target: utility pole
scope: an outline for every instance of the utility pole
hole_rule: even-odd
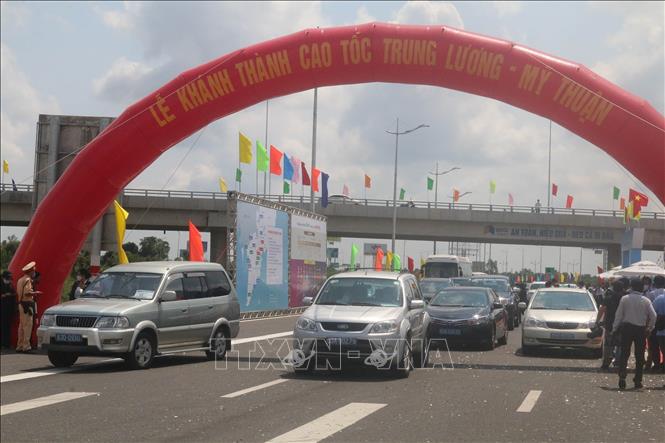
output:
[[[448,170],[439,173],[439,163],[437,160],[436,165],[436,172],[429,172],[430,175],[435,175],[435,200],[434,205],[436,209],[438,206],[438,179],[440,175],[444,175],[455,170],[462,169],[458,167],[453,167]],[[436,254],[437,250],[437,243],[435,239],[433,247],[433,254]]]

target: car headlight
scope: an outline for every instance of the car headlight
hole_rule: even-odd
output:
[[[296,328],[299,329],[304,330],[315,331],[316,329],[316,322],[310,319],[304,317],[300,317],[302,318],[299,318],[296,324]]]
[[[40,324],[42,326],[48,327],[53,326],[55,326],[56,318],[56,316],[52,314],[44,314],[41,319]]]
[[[95,325],[96,328],[103,329],[120,329],[129,327],[129,320],[125,317],[102,317],[98,319]]]
[[[536,327],[545,328],[547,327],[545,322],[531,317],[530,317],[525,320],[525,321],[524,325],[528,327]]]
[[[489,316],[476,316],[472,318],[467,322],[471,325],[476,325],[488,322],[489,318]]]
[[[383,322],[376,323],[371,327],[370,333],[389,333],[396,332],[399,328],[399,323],[391,321],[387,321]]]
[[[510,299],[508,298],[502,298],[500,297],[499,299],[502,305],[503,304],[504,306],[510,303]]]

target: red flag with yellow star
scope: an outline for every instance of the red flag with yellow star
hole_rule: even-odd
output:
[[[640,213],[642,207],[647,206],[649,201],[648,197],[644,194],[637,191],[633,189],[629,189],[629,194],[628,198],[629,202],[633,202],[633,212],[632,216],[637,217]]]

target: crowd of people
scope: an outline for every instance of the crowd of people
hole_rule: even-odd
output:
[[[11,334],[16,315],[18,315],[18,322],[16,352],[21,353],[29,353],[33,350],[31,342],[35,319],[37,315],[37,300],[41,292],[37,289],[40,275],[37,269],[37,265],[34,261],[25,265],[22,269],[23,274],[16,283],[16,287],[13,286],[13,277],[10,271],[2,271],[0,317],[0,341],[3,349],[11,348]],[[81,295],[90,282],[91,275],[87,269],[82,269],[77,272],[76,278],[69,292],[69,301],[73,300]]]

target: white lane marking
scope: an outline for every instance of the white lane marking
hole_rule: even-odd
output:
[[[240,320],[240,323],[268,320],[274,320],[286,318],[297,317],[301,316],[303,314],[294,314],[290,315],[286,315],[273,317],[269,317],[252,319],[244,319]]]
[[[120,362],[124,360],[117,358],[89,364],[83,364],[67,368],[51,368],[43,370],[26,372],[17,374],[13,374],[0,377],[0,384],[3,383],[16,381],[58,374],[71,372],[88,369],[114,362]],[[236,345],[289,336],[293,334],[291,331],[278,333],[232,340],[232,344]]]
[[[287,332],[283,332],[271,334],[260,336],[251,337],[239,339],[232,339],[232,344],[235,345],[271,339],[289,336],[294,332],[288,330]]]
[[[531,390],[527,395],[519,407],[515,412],[523,412],[527,413],[531,411],[535,405],[540,396],[543,391],[537,390]]]
[[[270,382],[265,383],[252,387],[241,390],[228,394],[222,396],[222,398],[235,398],[252,392],[273,386],[279,384],[289,381],[289,379],[278,379]]]
[[[0,416],[2,416],[14,413],[59,403],[89,396],[95,395],[99,395],[98,393],[80,392],[66,392],[15,403],[0,406]]]
[[[322,416],[304,425],[292,430],[273,439],[268,443],[289,442],[309,442],[314,443],[324,439],[340,431],[382,408],[388,404],[368,403],[349,403],[349,404]]]
[[[76,365],[69,368],[50,368],[38,371],[33,371],[8,375],[0,377],[0,384],[3,383],[16,381],[40,377],[65,373],[88,369],[90,369],[111,363],[122,362],[123,360],[119,358],[115,358],[93,363]]]

